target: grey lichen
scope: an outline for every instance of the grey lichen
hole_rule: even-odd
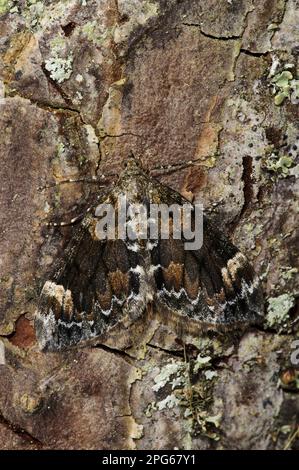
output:
[[[179,405],[180,404],[180,400],[173,394],[172,394],[170,395],[169,395],[164,399],[157,403],[157,409],[161,411],[162,410],[166,408],[166,407],[170,409],[175,407]]]
[[[59,83],[61,83],[70,78],[70,77],[72,73],[72,66],[73,58],[71,54],[67,59],[64,59],[57,56],[49,59],[45,62],[45,67],[50,73],[50,77],[54,80]]]
[[[297,267],[283,266],[280,267],[280,268],[282,279],[286,281],[292,280],[298,273],[299,272]]]
[[[35,27],[39,22],[44,12],[44,4],[42,1],[36,0],[27,0],[26,5],[27,9],[28,10],[24,12],[24,17],[26,18],[28,22],[31,27]]]
[[[61,83],[69,79],[72,73],[73,55],[72,53],[65,53],[65,46],[61,38],[57,38],[57,40],[52,41],[51,57],[45,61],[45,67],[50,73],[51,78],[58,83]]]
[[[211,393],[213,386],[213,380],[218,376],[217,372],[211,369],[211,363],[212,357],[198,354],[197,357],[189,360],[179,361],[172,360],[162,367],[154,379],[153,391],[158,392],[164,388],[171,386],[171,392],[161,400],[149,404],[145,411],[147,416],[151,416],[153,412],[180,407],[184,410],[183,416],[184,416],[189,432],[193,431],[215,440],[219,438],[215,430],[219,425],[221,416],[210,416],[208,410],[212,397]],[[198,384],[192,380],[198,375]]]
[[[199,370],[204,368],[208,366],[210,364],[211,358],[210,356],[203,357],[202,358],[200,354],[198,354],[194,366],[193,371],[195,374],[198,373]]]
[[[289,320],[289,311],[294,307],[295,303],[295,298],[292,294],[288,293],[284,293],[276,297],[272,297],[268,299],[268,307],[266,320],[269,327],[273,327],[284,328],[286,327]]]
[[[218,374],[216,371],[211,370],[208,370],[204,371],[205,378],[208,380],[211,380],[219,375]]]
[[[182,381],[181,373],[184,372],[185,366],[183,362],[170,362],[163,367],[158,375],[154,379],[155,385],[151,388],[156,392],[162,388],[168,383],[172,383],[172,389],[179,385],[181,385]],[[171,381],[170,379],[173,375],[177,376]]]

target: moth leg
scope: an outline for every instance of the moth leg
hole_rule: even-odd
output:
[[[85,212],[82,213],[77,216],[72,218],[70,221],[54,222],[49,222],[45,225],[49,226],[56,227],[68,226],[73,225],[82,220],[85,216],[85,215],[91,211],[92,207],[88,207]]]
[[[96,183],[98,186],[99,191],[100,189],[107,188],[107,184],[110,181],[105,177],[101,177],[100,181],[98,178],[86,179],[82,178],[78,179],[73,179],[63,180],[59,182],[57,182],[47,186],[41,187],[38,189],[41,190],[46,189],[51,187],[55,187],[61,184],[68,183],[75,183],[79,182]],[[72,219],[68,221],[56,222],[49,222],[45,225],[50,226],[56,227],[63,226],[68,226],[73,225],[80,221],[84,218],[86,214],[90,212],[93,206],[93,205],[89,207],[83,212],[77,216],[73,217]],[[99,186],[99,181],[103,182],[107,183]],[[110,186],[115,184],[115,182],[110,182]]]
[[[99,197],[100,196],[98,196],[96,201],[91,202],[91,205],[81,213],[79,215],[72,218],[68,221],[54,222],[49,222],[45,225],[55,227],[70,226],[75,224],[83,219],[95,206]],[[103,188],[106,186],[99,186],[99,188]]]

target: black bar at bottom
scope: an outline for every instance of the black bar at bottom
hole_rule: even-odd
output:
[[[187,451],[181,450],[163,451],[159,450],[139,451],[108,451],[104,450],[94,451],[81,450],[59,451],[44,450],[46,451],[0,451],[0,464],[31,464],[34,468],[34,464],[73,464],[85,466],[91,464],[98,468],[104,468],[111,465],[134,469],[146,466],[167,465],[185,467],[191,468],[200,465],[209,464],[224,465],[229,463],[230,469],[235,465],[240,469],[240,464],[260,464],[264,463],[273,466],[273,468],[284,466],[297,456],[291,451],[239,451],[230,450],[224,451]]]

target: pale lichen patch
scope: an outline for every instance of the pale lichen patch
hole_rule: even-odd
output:
[[[269,327],[285,328],[290,318],[289,314],[290,310],[294,307],[295,303],[295,298],[292,294],[288,293],[284,293],[276,297],[272,297],[268,299],[268,308],[266,320]]]
[[[13,2],[10,0],[0,0],[0,15],[2,15],[9,11],[13,6]]]
[[[274,75],[272,79],[271,78],[272,93],[274,96],[274,101],[275,105],[280,106],[286,99],[290,100],[292,104],[298,104],[299,100],[299,80],[294,78],[293,74],[290,70],[286,69]],[[292,66],[292,64],[289,65]]]
[[[62,83],[70,78],[71,74],[72,74],[73,56],[72,52],[67,52],[65,43],[62,37],[56,37],[51,43],[51,56],[45,62],[45,67],[48,72],[50,72],[50,77],[58,83]]]

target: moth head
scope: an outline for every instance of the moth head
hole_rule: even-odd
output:
[[[131,152],[125,160],[124,163],[124,169],[125,173],[133,174],[137,174],[143,171],[142,164],[141,160],[132,153],[134,152]]]

